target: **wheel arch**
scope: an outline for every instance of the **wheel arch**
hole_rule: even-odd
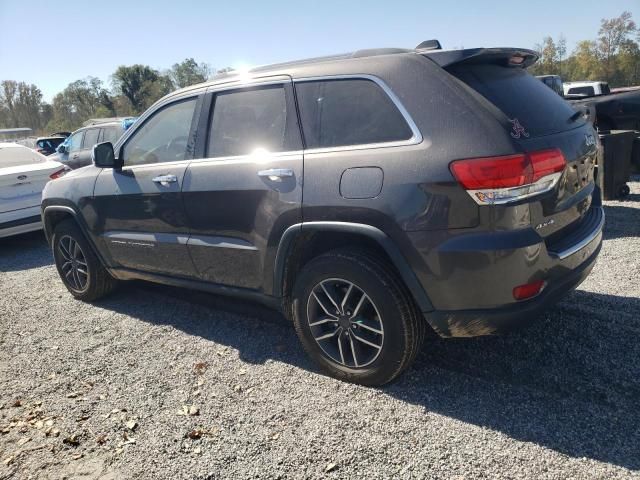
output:
[[[61,222],[67,219],[71,219],[75,222],[89,244],[94,253],[105,268],[110,269],[102,253],[95,243],[94,238],[88,233],[82,217],[72,206],[64,205],[48,205],[43,207],[42,212],[42,220],[45,236],[50,246],[52,241],[52,236],[56,226]]]
[[[273,295],[277,297],[287,297],[291,290],[296,271],[309,260],[317,255],[338,247],[353,245],[376,251],[384,255],[406,286],[420,311],[425,312],[433,311],[433,307],[425,291],[407,261],[393,241],[381,230],[371,225],[346,222],[324,221],[307,222],[290,226],[284,233],[278,247],[276,255],[273,282]]]
[[[77,214],[75,210],[69,206],[57,205],[51,205],[45,207],[42,212],[42,220],[44,232],[48,243],[51,244],[52,235],[55,228],[61,221],[71,218],[77,223],[78,223],[76,218]]]

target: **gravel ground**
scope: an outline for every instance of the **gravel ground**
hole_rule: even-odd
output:
[[[140,283],[128,284],[106,300],[92,305],[73,300],[59,280],[41,233],[0,240],[0,478],[152,478],[156,479],[361,477],[444,478],[640,478],[640,184],[637,180],[627,201],[607,202],[606,240],[598,263],[587,282],[529,328],[501,337],[447,340],[435,339],[426,344],[414,368],[392,386],[377,390],[342,383],[318,374],[301,350],[293,330],[277,313],[258,307],[203,294]]]

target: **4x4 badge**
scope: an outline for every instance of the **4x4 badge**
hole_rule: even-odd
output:
[[[517,118],[512,119],[514,120],[508,120],[514,125],[512,126],[513,130],[510,134],[513,138],[518,139],[522,136],[523,136],[528,139],[529,135],[529,134],[521,124]]]
[[[594,146],[596,143],[595,136],[591,134],[585,134],[585,142],[586,146]]]

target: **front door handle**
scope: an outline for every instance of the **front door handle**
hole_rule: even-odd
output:
[[[294,176],[293,170],[289,169],[269,169],[267,170],[262,170],[258,172],[258,177],[265,177],[272,181],[281,181],[285,178]]]
[[[167,186],[171,183],[173,183],[177,182],[177,177],[174,175],[169,174],[165,175],[161,175],[156,177],[151,180],[156,183],[160,183],[163,186]]]

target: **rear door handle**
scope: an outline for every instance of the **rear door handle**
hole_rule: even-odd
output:
[[[265,177],[272,181],[282,181],[282,179],[288,177],[292,177],[294,174],[293,170],[289,169],[269,169],[267,170],[262,170],[258,172],[258,177]]]
[[[167,186],[171,183],[173,183],[177,182],[177,177],[174,175],[169,174],[165,175],[161,175],[156,177],[151,180],[156,183],[160,183],[163,186]]]

